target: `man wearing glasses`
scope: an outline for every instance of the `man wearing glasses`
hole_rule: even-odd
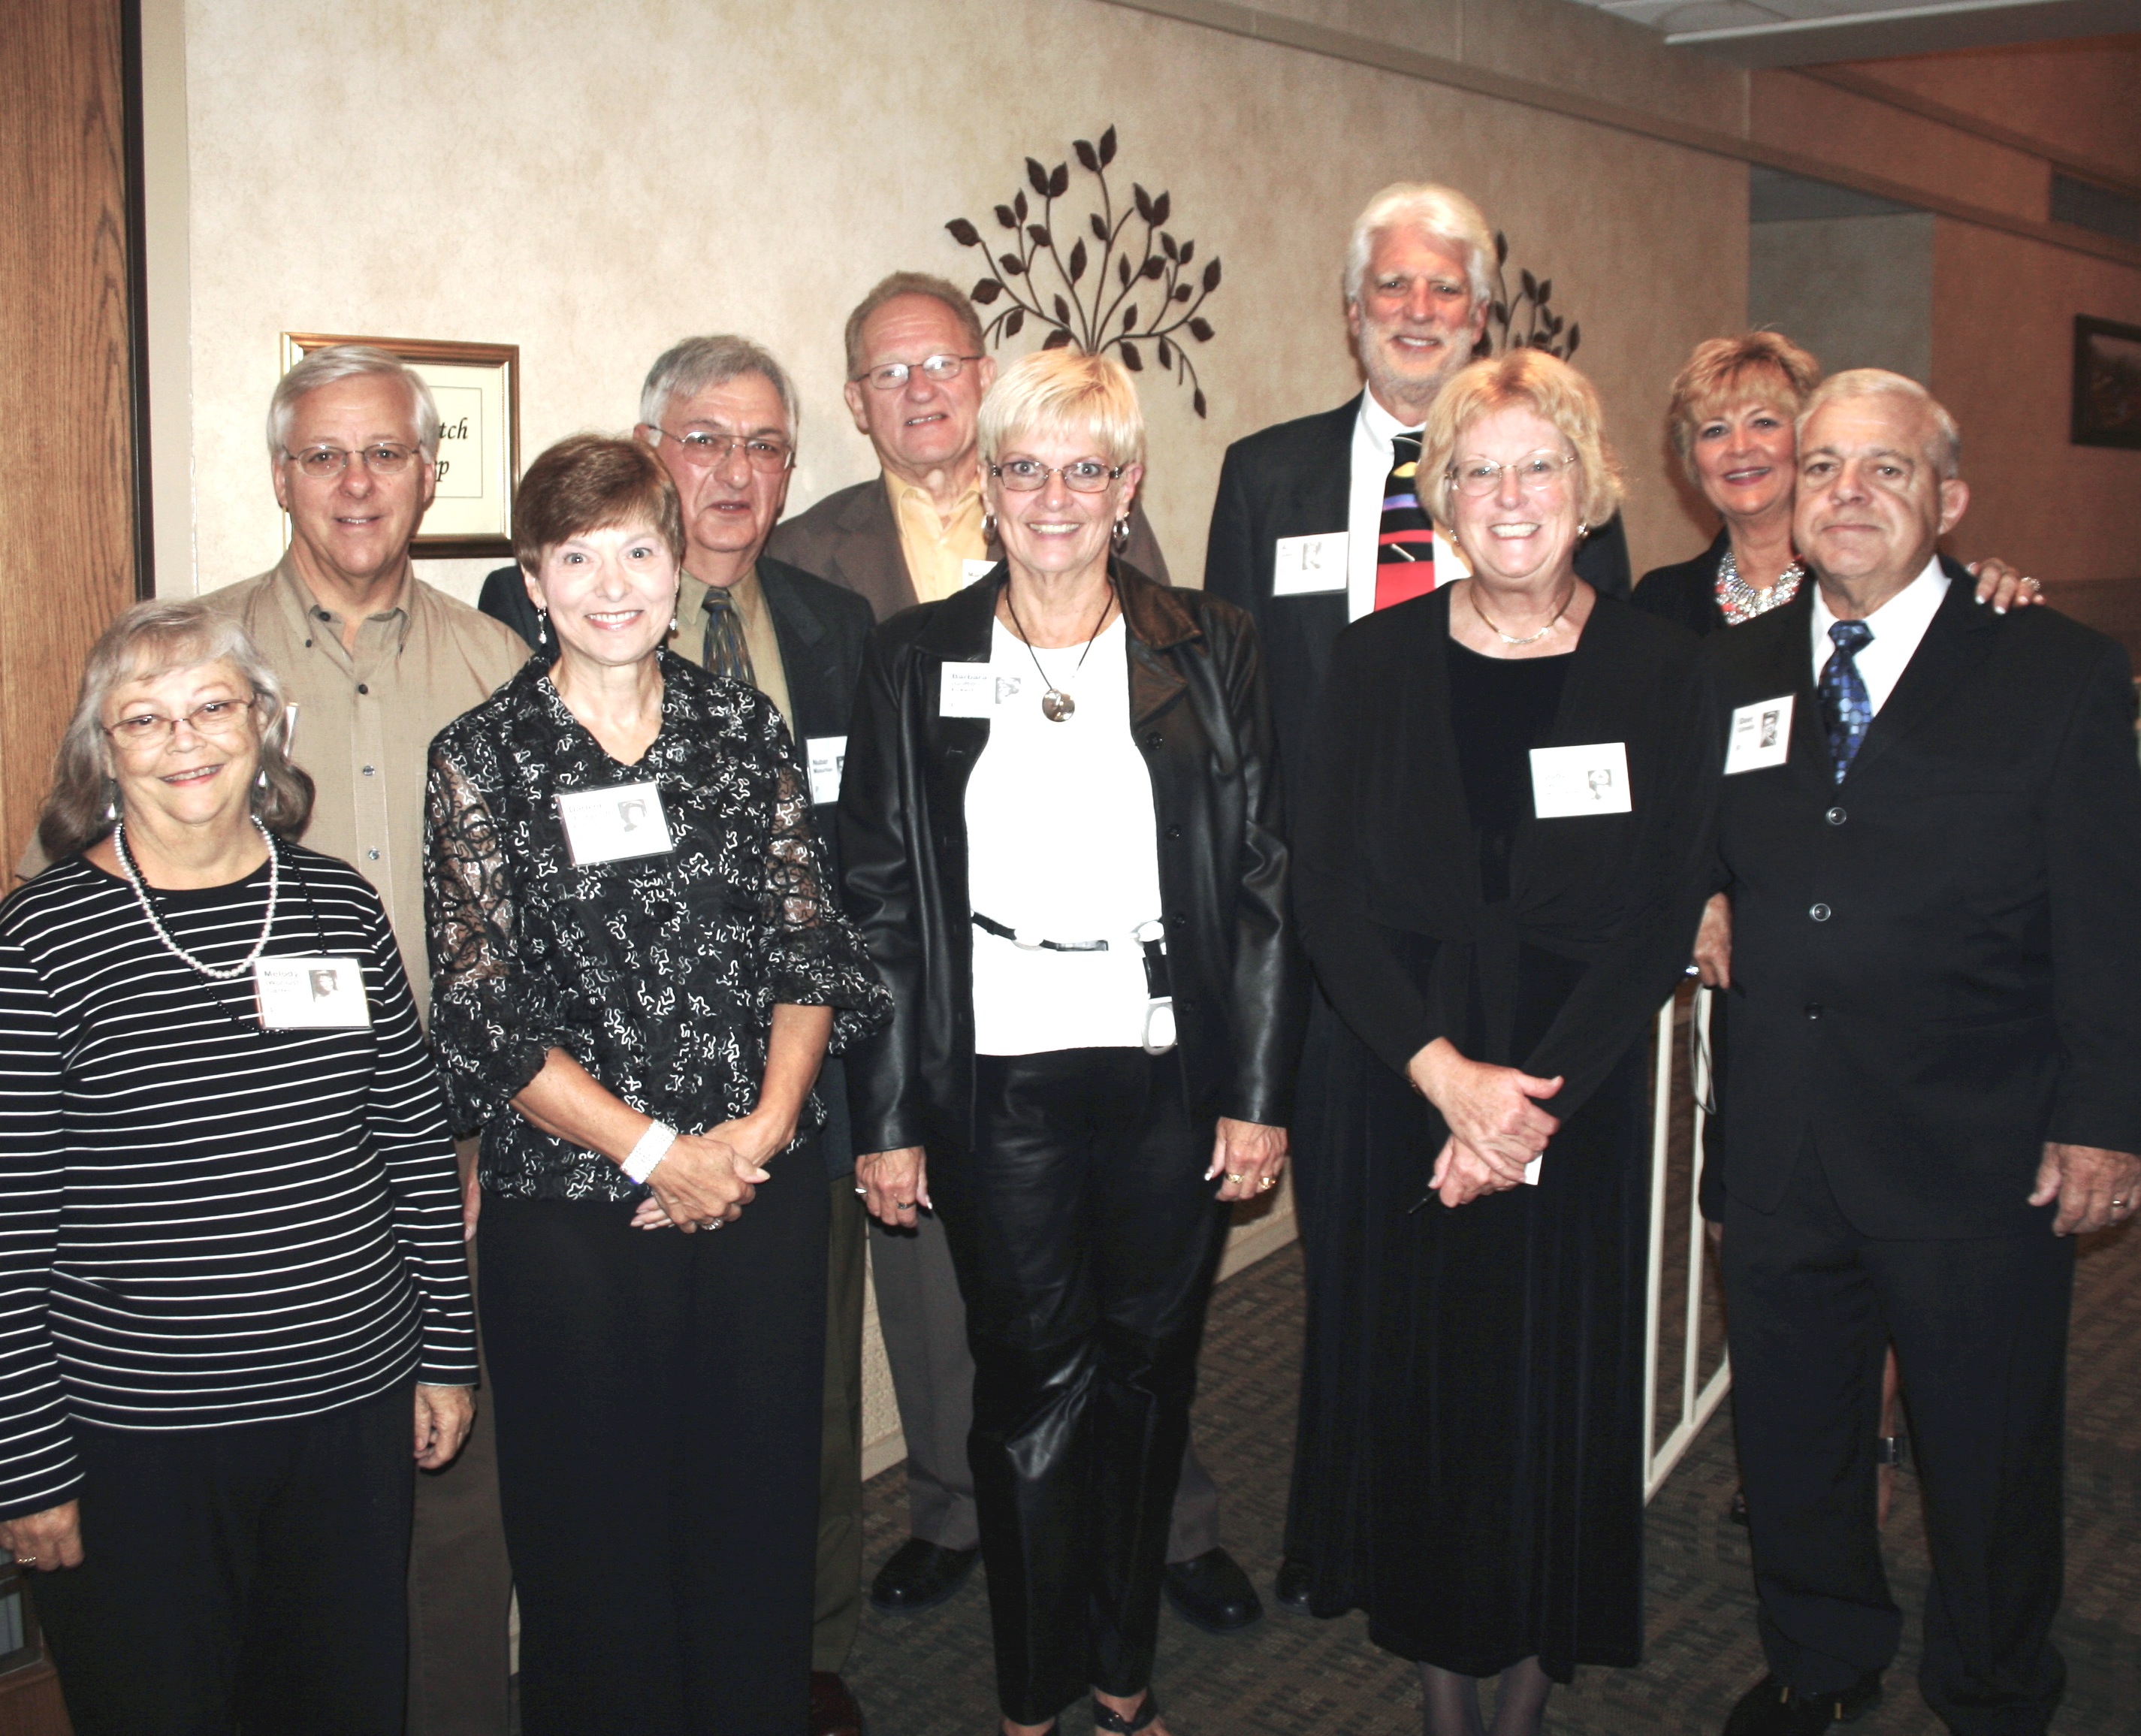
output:
[[[846,322],[847,406],[879,459],[881,475],[834,493],[777,529],[769,546],[778,556],[865,597],[880,620],[918,602],[942,600],[992,568],[1001,552],[986,530],[979,487],[977,426],[979,407],[997,372],[968,297],[939,277],[904,271],[885,278],[857,306]],[[978,1557],[979,1535],[967,1452],[974,1371],[965,1335],[965,1313],[941,1224],[924,1212],[913,1231],[875,1230],[872,1264],[880,1320],[905,1438],[911,1536],[874,1578],[871,1601],[883,1613],[913,1613],[939,1604],[957,1591]],[[1179,1613],[1208,1632],[1233,1632],[1261,1616],[1262,1604],[1247,1576],[1218,1543],[1218,1492],[1193,1452],[1186,1457],[1170,1534],[1165,1591]],[[1123,559],[1153,579],[1168,582],[1167,564],[1139,506],[1133,507]]]
[[[514,632],[416,578],[410,547],[435,489],[439,416],[424,381],[396,357],[365,346],[338,346],[312,352],[285,375],[272,397],[267,434],[275,497],[289,518],[291,544],[275,568],[209,596],[240,619],[283,683],[295,716],[293,756],[313,779],[317,795],[305,843],[354,865],[381,894],[421,1012],[429,1009],[421,870],[424,800],[430,741],[437,730],[485,699],[524,663],[529,648]],[[410,1736],[507,1731],[510,1571],[499,1516],[494,1436],[482,1404],[462,1455],[448,1469],[418,1477],[410,1581]]]

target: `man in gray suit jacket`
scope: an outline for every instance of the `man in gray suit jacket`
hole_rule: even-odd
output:
[[[979,406],[997,372],[971,301],[952,283],[920,273],[896,273],[877,285],[849,316],[845,330],[848,407],[881,460],[881,476],[836,492],[775,529],[766,553],[867,598],[880,621],[908,606],[949,596],[995,566],[1000,554],[981,505],[976,430]],[[872,1261],[879,1310],[908,1451],[911,1537],[874,1577],[872,1604],[885,1613],[913,1612],[948,1599],[972,1571],[980,1542],[967,1449],[973,1378],[962,1306],[942,1227],[926,1212],[913,1232],[873,1229]],[[1165,1588],[1179,1612],[1208,1631],[1233,1632],[1259,1617],[1262,1605],[1247,1576],[1218,1543],[1218,1490],[1192,1452],[1186,1454],[1170,1539]],[[1166,563],[1140,510],[1134,509],[1124,561],[1159,583],[1168,582]]]

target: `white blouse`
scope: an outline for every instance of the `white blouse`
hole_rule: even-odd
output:
[[[1130,731],[1126,630],[1120,615],[1078,661],[1082,646],[1031,652],[999,621],[994,625],[991,661],[1002,689],[1016,681],[992,711],[989,742],[977,760],[965,794],[972,909],[1029,937],[1061,942],[1108,941],[1106,952],[1061,952],[1028,947],[974,928],[972,996],[978,1054],[1024,1055],[1083,1047],[1139,1046],[1145,1040],[1148,996],[1143,955],[1134,931],[1161,915],[1151,776]],[[1074,714],[1059,723],[1044,716],[1040,697],[1050,683],[1076,701]]]

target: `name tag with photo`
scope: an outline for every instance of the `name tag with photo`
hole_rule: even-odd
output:
[[[561,792],[555,799],[573,865],[584,866],[667,853],[675,848],[657,784],[651,781],[601,789]]]
[[[1002,671],[993,665],[947,663],[941,667],[940,716],[989,719],[997,707],[1010,701],[1024,691],[1027,677],[1021,673]]]
[[[256,1005],[263,1029],[273,1030],[367,1029],[372,1023],[360,961],[352,956],[268,957],[256,960],[253,969]]]
[[[814,805],[825,805],[838,802],[849,738],[844,736],[808,738],[805,744],[811,801]]]
[[[1347,589],[1349,533],[1341,531],[1276,539],[1272,588],[1273,596],[1292,596],[1341,593]]]
[[[962,586],[969,586],[990,575],[998,563],[992,559],[962,558],[961,566]]]
[[[1785,765],[1788,760],[1795,696],[1790,694],[1736,708],[1733,714],[1723,774],[1730,775]]]
[[[1536,816],[1539,819],[1632,812],[1632,807],[1624,743],[1612,742],[1530,750]]]

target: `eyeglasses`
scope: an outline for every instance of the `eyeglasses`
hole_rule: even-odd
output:
[[[988,465],[988,472],[1008,492],[1032,492],[1044,488],[1050,476],[1060,475],[1066,488],[1080,494],[1100,493],[1123,474],[1123,466],[1110,466],[1094,460],[1079,460],[1056,469],[1030,459],[1014,459]]]
[[[957,377],[967,362],[982,360],[980,356],[938,354],[928,357],[918,364],[888,363],[852,377],[858,381],[866,381],[875,391],[891,391],[904,387],[917,369],[930,381],[941,384]]]
[[[1468,460],[1451,466],[1445,473],[1446,479],[1453,483],[1459,493],[1469,498],[1481,498],[1497,493],[1505,470],[1513,475],[1523,492],[1536,494],[1546,493],[1562,482],[1579,461],[1573,455],[1541,451],[1505,464],[1481,459]]]
[[[180,722],[201,735],[223,738],[241,733],[255,700],[225,698],[207,701],[175,718],[146,711],[130,715],[105,728],[113,740],[130,750],[161,748],[173,738]]]
[[[789,469],[794,460],[794,449],[785,440],[765,435],[728,435],[694,430],[680,432],[647,424],[656,435],[675,440],[687,462],[696,468],[706,468],[725,462],[741,447],[751,470],[762,474],[777,474]]]
[[[313,446],[297,452],[285,451],[285,457],[297,465],[303,475],[313,479],[327,480],[341,476],[353,457],[360,460],[372,475],[386,477],[400,474],[418,455],[418,450],[395,443],[382,442],[352,450],[326,445]]]

